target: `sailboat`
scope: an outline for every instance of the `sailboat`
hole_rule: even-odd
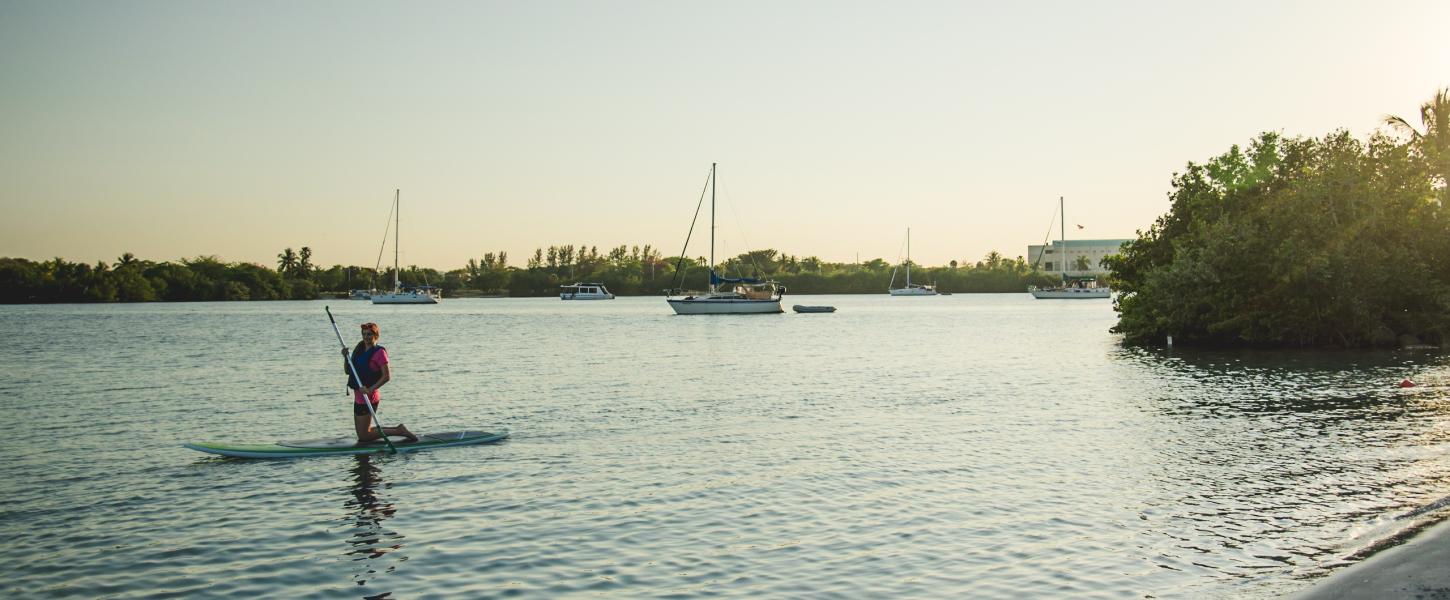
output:
[[[712,163],[709,179],[711,203],[711,243],[709,271],[709,289],[706,293],[687,295],[681,298],[667,297],[667,302],[677,314],[760,314],[783,313],[780,302],[786,290],[778,282],[748,278],[724,278],[714,271],[715,259],[715,194],[717,178],[717,165]],[[685,252],[681,251],[681,260],[683,264]],[[689,240],[687,234],[686,249]]]
[[[1062,273],[1062,282],[1057,286],[1041,288],[1034,286],[1029,287],[1029,291],[1035,299],[1098,299],[1111,297],[1111,289],[1105,285],[1100,286],[1096,276],[1068,276],[1069,263],[1065,233],[1064,199],[1060,197],[1059,214],[1062,220],[1060,225],[1061,257],[1058,262]]]
[[[888,285],[888,291],[891,296],[934,296],[939,294],[934,285],[912,284],[910,276],[911,261],[910,260],[910,230],[908,227],[906,241],[907,249],[905,265],[906,267],[906,279],[905,286],[901,288],[893,288],[896,272],[894,268],[891,281]]]
[[[400,212],[399,191],[395,189],[395,204],[394,208],[395,220],[394,228],[395,240],[395,263],[393,271],[394,279],[392,291],[387,293],[375,293],[371,295],[372,304],[437,304],[439,300],[439,290],[435,287],[430,285],[403,287],[399,278],[399,252],[398,243],[400,218],[397,213]]]

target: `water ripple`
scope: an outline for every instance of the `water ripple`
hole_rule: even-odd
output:
[[[933,299],[823,297],[842,310],[828,318],[674,318],[657,298],[629,298],[585,308],[548,300],[456,300],[425,309],[336,304],[340,320],[382,322],[397,378],[384,392],[383,418],[430,431],[505,424],[517,432],[507,443],[396,456],[315,458],[303,461],[244,461],[202,457],[178,445],[202,439],[248,441],[345,435],[352,423],[330,329],[315,302],[0,307],[0,322],[26,349],[0,383],[0,408],[31,435],[0,438],[8,501],[0,510],[9,595],[58,597],[539,598],[604,595],[636,597],[1271,597],[1296,588],[1404,531],[1445,514],[1450,479],[1450,364],[1438,353],[1185,352],[1127,349],[1106,331],[1113,319],[1106,303],[1039,303],[1025,297],[960,295]],[[219,341],[216,331],[241,329],[253,335]],[[1426,385],[1405,390],[1391,385],[1407,375]],[[124,348],[96,346],[93,340],[123,338]]]

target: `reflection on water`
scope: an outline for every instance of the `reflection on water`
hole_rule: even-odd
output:
[[[1122,368],[1120,384],[1130,390],[1151,390],[1140,399],[1143,412],[1158,415],[1135,454],[1153,459],[1146,471],[1154,481],[1145,495],[1139,517],[1166,535],[1152,542],[1158,566],[1168,569],[1199,569],[1246,579],[1277,571],[1302,579],[1315,577],[1401,529],[1409,516],[1430,516],[1441,491],[1449,487],[1441,451],[1450,439],[1444,424],[1450,411],[1442,385],[1400,390],[1394,383],[1426,369],[1427,356],[1382,352],[1177,351],[1157,349],[1120,348],[1110,354]],[[1444,376],[1431,370],[1430,379]]]
[[[1420,400],[1440,398],[1435,385],[1404,389],[1395,386],[1396,381],[1425,370],[1427,361],[1434,364],[1438,356],[1423,353],[1279,351],[1179,351],[1158,349],[1120,348],[1111,353],[1112,359],[1132,371],[1131,383],[1154,382],[1153,399],[1161,412],[1188,417],[1216,418],[1249,416],[1302,415],[1317,424],[1345,418],[1394,421],[1417,409],[1440,410],[1437,403],[1426,404]]]
[[[352,524],[352,535],[347,539],[348,547],[345,555],[357,564],[352,577],[357,586],[365,586],[380,573],[392,573],[400,563],[407,560],[407,556],[400,553],[406,536],[385,527],[385,522],[395,516],[397,509],[386,493],[387,484],[381,481],[381,471],[370,455],[357,455],[352,466],[352,484],[350,490],[353,498],[343,504],[348,512],[347,518]],[[392,591],[363,595],[368,600],[392,598]]]

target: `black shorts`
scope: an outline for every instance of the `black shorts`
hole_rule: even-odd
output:
[[[372,416],[368,409],[366,405],[361,403],[354,403],[354,416]],[[378,404],[373,404],[373,409],[376,410]]]

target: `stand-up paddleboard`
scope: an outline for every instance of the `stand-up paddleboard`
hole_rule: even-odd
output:
[[[329,438],[313,440],[288,441],[266,444],[191,443],[183,446],[198,451],[232,457],[249,458],[295,458],[299,457],[367,454],[389,452],[389,447],[382,439],[358,444],[355,438]],[[398,453],[444,447],[470,445],[499,441],[510,436],[507,427],[492,431],[462,431],[419,434],[417,442],[410,442],[401,436],[391,436],[389,440]]]

